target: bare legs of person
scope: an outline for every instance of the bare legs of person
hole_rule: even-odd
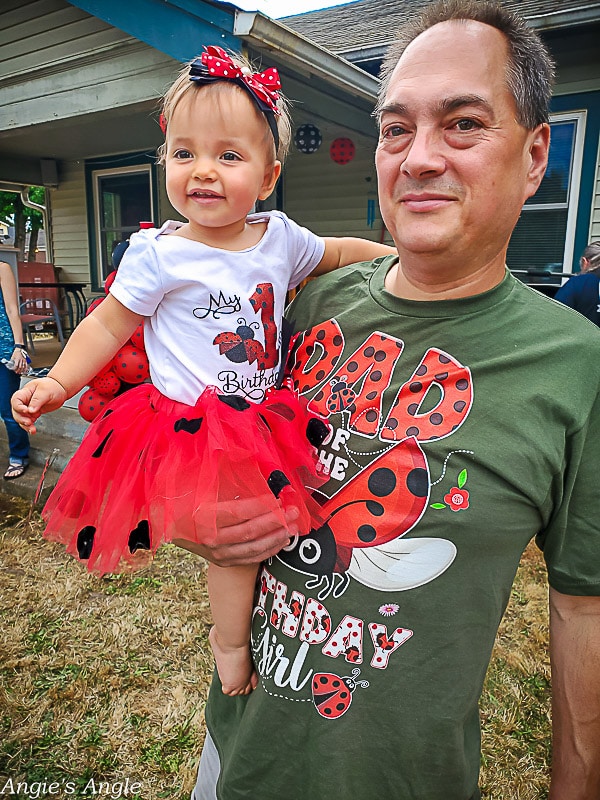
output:
[[[250,637],[251,617],[257,570],[257,565],[238,567],[220,567],[211,563],[208,568],[208,588],[214,625],[209,634],[209,639],[214,655],[223,693],[232,696],[249,694],[256,687],[258,680],[253,667],[250,649]]]

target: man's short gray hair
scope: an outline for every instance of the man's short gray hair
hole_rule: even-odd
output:
[[[523,18],[496,3],[479,0],[442,0],[425,8],[419,17],[403,25],[384,58],[380,75],[381,83],[375,116],[379,117],[386,98],[391,76],[407,46],[421,34],[436,24],[451,20],[477,21],[494,27],[506,36],[509,51],[509,61],[507,67],[507,84],[517,106],[517,122],[531,131],[540,124],[549,122],[549,106],[554,80],[554,61],[538,34],[528,26]]]

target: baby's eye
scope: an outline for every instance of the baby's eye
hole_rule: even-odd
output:
[[[240,158],[238,154],[234,152],[230,151],[226,151],[228,152],[223,153],[222,158],[223,160],[230,161],[235,161],[240,160]]]
[[[174,159],[181,159],[183,160],[192,158],[192,154],[188,150],[182,149],[178,149],[180,150],[176,150],[173,154]]]

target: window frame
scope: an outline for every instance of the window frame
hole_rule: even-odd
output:
[[[102,222],[100,214],[100,179],[119,175],[144,173],[148,175],[149,203],[152,220],[156,221],[158,216],[157,211],[158,196],[156,172],[156,158],[154,154],[142,153],[135,153],[119,157],[111,157],[93,160],[86,162],[86,180],[88,203],[88,229],[90,264],[90,279],[92,292],[102,292],[104,280],[102,273]]]
[[[574,259],[575,240],[577,225],[584,151],[587,116],[587,110],[563,111],[550,114],[550,125],[568,122],[575,122],[575,132],[571,160],[566,202],[556,203],[544,203],[526,202],[522,208],[522,215],[531,212],[566,209],[567,218],[563,251],[562,256],[562,272],[572,274]],[[560,285],[562,278],[556,275],[556,284]]]

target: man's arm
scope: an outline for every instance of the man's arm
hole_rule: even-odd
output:
[[[550,588],[550,651],[552,674],[553,749],[552,776],[549,800],[598,800],[600,796],[600,597],[568,596]]]

